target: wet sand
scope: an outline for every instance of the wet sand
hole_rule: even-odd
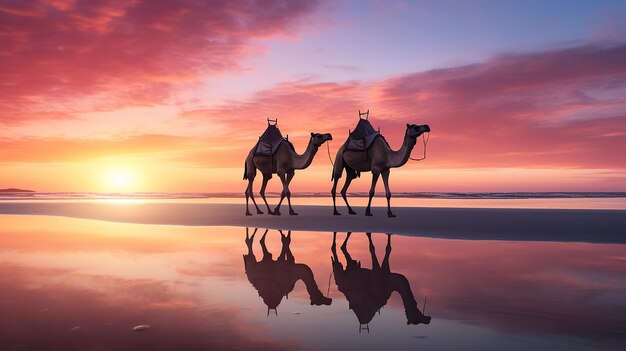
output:
[[[298,216],[289,216],[285,207],[282,216],[256,215],[244,216],[244,205],[197,203],[148,203],[96,202],[16,203],[0,203],[0,214],[41,215],[59,216],[131,223],[206,226],[243,226],[310,231],[344,231],[379,232],[428,237],[482,240],[549,241],[612,243],[626,243],[626,210],[514,209],[405,207],[395,209],[396,218],[386,218],[386,208],[373,208],[374,217],[364,217],[364,207],[355,207],[358,215],[348,215],[344,208],[342,216],[333,216],[331,206],[297,206]]]

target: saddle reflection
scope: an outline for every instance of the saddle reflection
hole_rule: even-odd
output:
[[[331,247],[333,272],[338,290],[344,294],[349,303],[349,307],[355,314],[360,322],[359,331],[364,330],[369,331],[369,323],[386,303],[394,291],[398,292],[402,299],[408,324],[430,324],[431,316],[426,316],[419,310],[408,280],[404,275],[391,272],[389,262],[391,250],[391,235],[387,233],[387,244],[384,258],[381,265],[378,261],[370,233],[366,233],[369,243],[369,249],[372,261],[372,269],[361,268],[361,262],[353,259],[348,252],[347,244],[352,232],[348,232],[341,248],[346,260],[346,268],[339,260],[336,248],[336,231],[333,235],[333,242]]]
[[[259,228],[254,229],[253,235],[249,237],[249,229],[246,227],[246,237],[245,242],[249,253],[243,255],[245,271],[249,281],[258,292],[263,301],[268,306],[267,315],[273,309],[277,316],[277,308],[283,297],[287,297],[294,288],[297,281],[302,280],[309,295],[311,305],[331,305],[332,299],[325,297],[318,287],[311,269],[307,264],[295,263],[295,259],[290,249],[291,237],[291,230],[285,235],[280,231],[282,246],[281,254],[276,260],[272,260],[272,255],[267,249],[265,241],[268,230],[266,229],[260,240],[263,256],[258,262],[252,248],[253,240]]]

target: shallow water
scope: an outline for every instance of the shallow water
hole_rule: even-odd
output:
[[[626,345],[626,245],[575,243],[448,240],[371,234],[371,238],[380,268],[373,269],[367,234],[353,232],[346,247],[347,254],[362,265],[345,271],[347,260],[341,248],[347,233],[337,233],[336,253],[340,263],[333,274],[332,253],[333,232],[291,232],[291,243],[282,245],[280,232],[269,229],[265,244],[273,259],[264,262],[260,240],[265,230],[260,228],[251,243],[255,260],[247,255],[246,228],[139,225],[50,217],[0,215],[0,350],[137,350],[277,349],[338,350],[422,349],[433,350],[553,350],[623,349]],[[386,240],[390,240],[389,269],[385,265]],[[132,331],[137,325],[150,325],[148,330]]]

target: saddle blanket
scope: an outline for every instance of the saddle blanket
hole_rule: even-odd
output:
[[[255,151],[255,155],[265,155],[267,156],[274,155],[283,141],[285,141],[279,129],[274,125],[268,125],[267,129],[264,132],[259,139],[256,146]]]

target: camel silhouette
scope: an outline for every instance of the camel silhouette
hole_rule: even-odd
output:
[[[281,230],[282,251],[276,261],[272,259],[272,255],[267,249],[265,241],[268,232],[267,228],[259,241],[264,255],[261,260],[257,261],[252,248],[253,241],[258,229],[254,229],[253,235],[249,237],[249,229],[246,227],[246,237],[245,242],[249,253],[243,255],[245,271],[249,281],[258,292],[263,301],[268,306],[267,315],[273,309],[277,316],[277,308],[283,297],[287,297],[294,288],[297,281],[302,279],[309,295],[311,305],[328,305],[332,304],[332,299],[325,297],[318,287],[311,269],[307,264],[295,263],[295,259],[290,249],[291,237],[291,230],[285,236]]]
[[[411,152],[416,143],[416,139],[425,132],[430,132],[430,127],[427,125],[406,124],[406,129],[404,139],[401,148],[396,151],[392,150],[383,137],[376,137],[364,151],[354,151],[347,148],[348,141],[341,146],[337,152],[331,178],[334,181],[331,193],[333,201],[334,215],[340,215],[336,206],[336,190],[338,182],[342,175],[344,168],[346,173],[346,180],[341,192],[342,196],[350,214],[356,214],[349,204],[347,198],[347,190],[351,182],[363,172],[372,171],[372,181],[370,190],[368,204],[365,213],[366,216],[371,216],[371,202],[375,192],[376,183],[381,174],[385,188],[388,209],[387,214],[390,217],[395,217],[391,210],[390,204],[391,194],[388,182],[390,172],[390,168],[401,167],[409,160]]]
[[[263,179],[260,194],[267,208],[268,214],[275,215],[281,215],[280,211],[280,207],[285,197],[287,198],[290,215],[298,215],[293,209],[290,200],[291,194],[289,186],[295,174],[295,170],[302,169],[306,169],[311,163],[320,146],[325,142],[332,139],[331,133],[311,133],[309,142],[304,153],[300,155],[296,153],[295,149],[292,143],[285,139],[278,144],[276,151],[270,150],[270,155],[257,154],[257,145],[252,149],[245,160],[244,180],[248,180],[248,185],[245,191],[246,201],[246,215],[252,215],[248,208],[248,202],[250,198],[255,206],[257,214],[263,214],[255,201],[253,193],[253,184],[256,174],[257,169],[262,173]],[[280,200],[274,211],[271,210],[265,196],[265,191],[268,181],[272,178],[272,174],[277,174],[282,183],[283,187]]]
[[[337,256],[336,243],[337,232],[333,232],[333,242],[331,247],[332,257],[331,256],[334,277],[338,290],[344,294],[349,303],[349,307],[355,314],[359,322],[359,332],[364,329],[369,332],[369,324],[375,315],[387,302],[393,292],[398,292],[403,303],[408,324],[430,324],[431,316],[426,316],[419,310],[408,280],[404,275],[391,272],[389,262],[391,250],[391,235],[387,233],[387,244],[384,258],[380,266],[371,237],[371,233],[366,233],[369,243],[369,249],[372,261],[372,269],[361,268],[361,262],[353,259],[348,252],[347,244],[352,232],[348,232],[341,248],[347,262],[345,269]]]

